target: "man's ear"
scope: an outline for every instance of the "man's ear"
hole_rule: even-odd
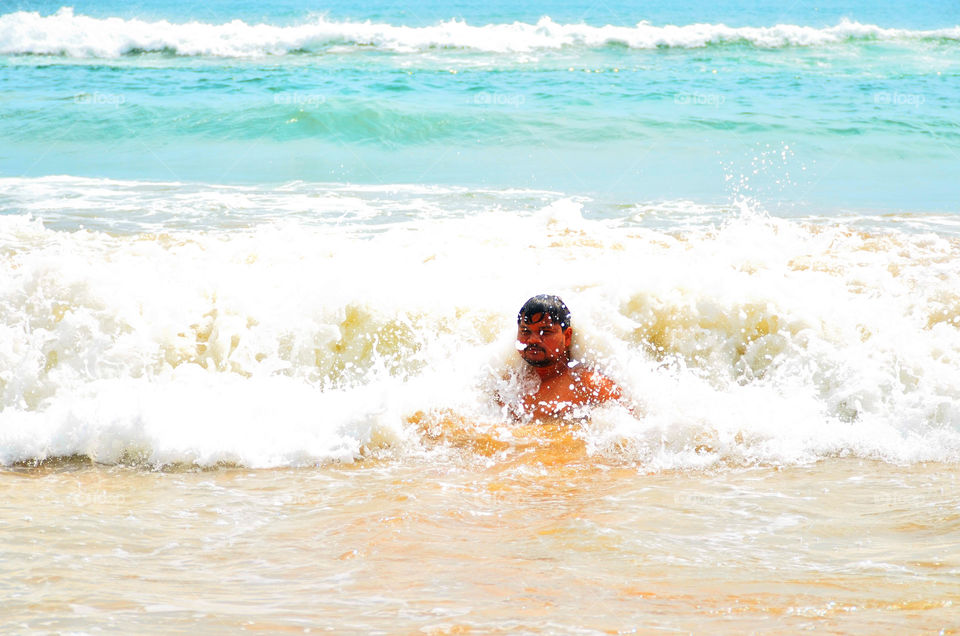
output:
[[[564,339],[565,347],[569,349],[571,345],[572,341],[572,327],[567,327],[564,331]]]

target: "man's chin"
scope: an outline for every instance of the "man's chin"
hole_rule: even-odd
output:
[[[548,358],[538,359],[531,359],[524,357],[523,358],[524,361],[531,366],[539,368],[547,367],[553,365],[554,361]]]

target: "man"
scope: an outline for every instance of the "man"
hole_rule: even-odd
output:
[[[517,347],[521,357],[538,376],[539,384],[535,390],[522,396],[518,415],[525,418],[542,419],[568,418],[582,416],[588,408],[612,400],[619,400],[622,396],[621,388],[598,372],[588,370],[579,361],[571,360],[569,351],[573,335],[569,310],[559,297],[551,295],[538,295],[528,300],[518,312]]]

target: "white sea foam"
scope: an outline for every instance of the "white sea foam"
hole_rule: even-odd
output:
[[[723,24],[655,25],[642,21],[633,26],[560,24],[545,16],[535,23],[472,25],[454,19],[429,26],[411,27],[385,23],[338,21],[317,17],[296,25],[249,24],[237,19],[224,24],[190,23],[113,18],[100,19],[74,13],[72,9],[65,7],[51,15],[22,11],[0,15],[0,54],[47,54],[80,57],[111,58],[137,51],[171,51],[181,55],[248,57],[286,54],[293,51],[324,51],[334,47],[341,52],[356,46],[402,52],[420,51],[437,48],[468,49],[487,52],[528,52],[569,47],[601,47],[613,44],[638,49],[665,47],[696,48],[725,43],[745,43],[764,48],[829,45],[848,40],[871,40],[960,39],[960,27],[932,30],[912,30],[888,28],[844,20],[833,26],[822,28],[787,24],[759,27],[730,27]]]
[[[960,248],[955,238],[894,228],[861,233],[839,223],[782,220],[745,210],[720,225],[653,227],[626,218],[603,221],[584,218],[579,200],[558,198],[535,209],[498,206],[483,212],[405,217],[388,224],[320,223],[267,215],[243,226],[226,226],[213,214],[208,225],[149,224],[122,232],[68,227],[49,209],[44,218],[6,212],[0,226],[0,463],[78,454],[106,462],[130,461],[275,466],[351,460],[374,448],[396,453],[416,452],[425,442],[407,420],[418,411],[448,409],[481,422],[503,423],[491,390],[510,385],[518,367],[512,317],[527,296],[544,291],[562,294],[574,311],[578,355],[600,364],[631,395],[635,409],[607,408],[597,412],[585,432],[593,453],[653,469],[739,463],[793,464],[838,454],[895,461],[960,461]],[[90,181],[90,196],[104,198],[112,189],[149,189],[148,184]],[[274,189],[276,199],[301,196],[310,184]],[[387,204],[382,192],[354,194],[371,208]],[[318,216],[337,189],[316,187]],[[197,191],[197,185],[165,184],[171,198]],[[415,194],[450,208],[450,191]],[[47,182],[23,180],[20,190],[39,193]]]

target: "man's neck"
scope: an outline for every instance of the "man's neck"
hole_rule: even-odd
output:
[[[559,377],[567,373],[569,369],[569,359],[565,357],[549,367],[533,367],[542,382]]]

